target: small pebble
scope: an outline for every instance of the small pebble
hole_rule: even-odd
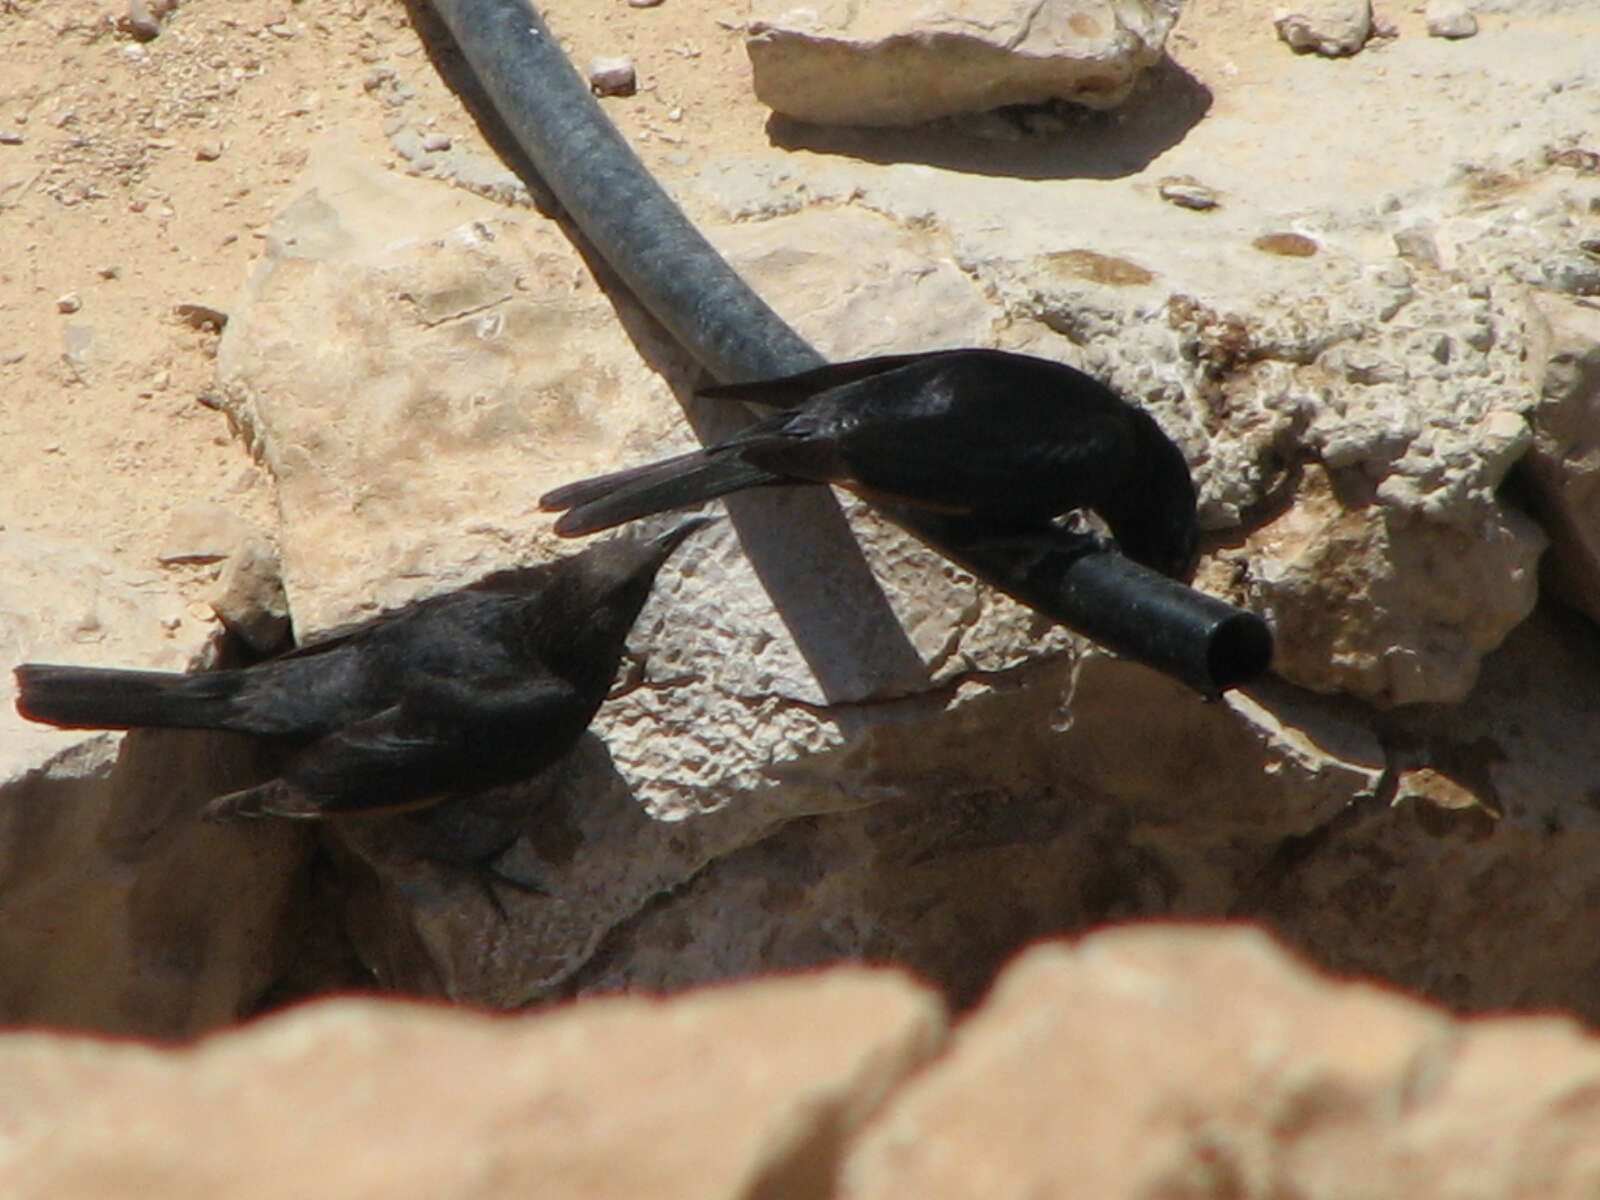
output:
[[[200,143],[195,149],[195,158],[199,161],[215,161],[220,158],[223,152],[223,147],[221,143],[213,140]]]
[[[213,332],[220,331],[228,322],[228,315],[225,311],[199,303],[181,303],[174,306],[173,311],[179,320],[194,329]]]
[[[627,0],[630,6],[636,8],[647,8],[659,6],[663,0]]]
[[[1311,52],[1330,58],[1358,53],[1372,33],[1372,14],[1369,0],[1295,0],[1294,6],[1278,9],[1274,14],[1274,25],[1280,39],[1297,52]]]
[[[1181,207],[1198,211],[1206,211],[1218,207],[1220,200],[1214,191],[1188,176],[1176,176],[1163,179],[1158,190],[1162,198]]]
[[[98,273],[101,278],[109,280],[114,280],[120,278],[122,274],[122,270],[120,266],[116,265],[108,265],[99,269]]]
[[[1436,238],[1436,228],[1430,223],[1420,223],[1397,231],[1392,237],[1398,255],[1402,258],[1436,267],[1441,263]]]
[[[83,306],[78,294],[69,292],[59,297],[56,302],[57,311],[64,314],[78,312]]]
[[[450,149],[452,145],[452,138],[447,134],[435,131],[424,135],[421,142],[423,150],[430,152],[438,152]]]
[[[627,57],[597,57],[590,62],[587,75],[588,81],[595,94],[602,96],[632,96],[638,88],[634,61]]]
[[[1426,26],[1429,36],[1450,39],[1461,39],[1474,36],[1478,31],[1478,24],[1475,15],[1459,0],[1430,0],[1426,9]]]
[[[161,25],[159,17],[145,0],[129,0],[127,11],[119,23],[124,30],[141,42],[148,42],[158,37],[161,31]]]
[[[0,129],[0,144],[11,145],[19,145],[23,144],[23,135],[19,132],[12,130]]]
[[[1301,234],[1290,232],[1279,232],[1262,235],[1253,240],[1252,245],[1257,249],[1263,252],[1285,257],[1311,257],[1317,254],[1318,245],[1314,240]]]

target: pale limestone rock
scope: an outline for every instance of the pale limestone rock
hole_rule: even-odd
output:
[[[1284,837],[1314,832],[1381,780],[1385,751],[1354,715],[1285,687],[1264,687],[1220,705],[1201,704],[1172,680],[1099,653],[969,681],[956,692],[961,707],[946,713],[926,698],[879,706],[879,722],[858,745],[796,765],[782,780],[791,791],[834,781],[841,798],[859,797],[860,806],[799,821],[708,865],[668,903],[656,904],[613,931],[605,954],[573,975],[582,990],[681,988],[696,981],[709,961],[718,974],[807,967],[844,958],[893,958],[941,982],[958,1005],[974,1002],[1015,947],[1031,939],[1106,921],[1206,910],[1263,867]],[[688,837],[721,816],[673,827],[673,840]]]
[[[634,60],[625,56],[604,56],[591,59],[585,74],[593,91],[599,96],[631,96],[637,91],[637,75]]]
[[[1251,594],[1278,634],[1274,669],[1286,678],[1316,690],[1350,692],[1383,705],[1462,700],[1471,691],[1482,658],[1531,612],[1537,598],[1537,556],[1545,541],[1537,526],[1513,510],[1485,511],[1479,524],[1439,520],[1374,504],[1350,503],[1340,496],[1338,482],[1320,467],[1308,467],[1294,506],[1251,536],[1247,550],[1252,562]]]
[[[1564,600],[1600,623],[1600,315],[1592,308],[1557,297],[1543,297],[1538,305],[1544,324],[1533,366],[1542,372],[1539,404],[1533,415],[1534,446],[1525,463],[1539,518],[1553,540],[1544,572],[1550,585]]]
[[[699,993],[668,1001],[621,997],[518,1020],[375,1000],[324,1000],[182,1050],[161,1051],[50,1034],[0,1035],[0,1106],[8,1114],[0,1177],[15,1200],[120,1200],[143,1196],[259,1198],[305,1195],[492,1200],[532,1196],[578,1200],[823,1195],[849,1139],[892,1089],[936,1051],[944,1036],[944,1011],[930,992],[895,972],[855,969]]]
[[[258,654],[270,653],[282,649],[291,631],[287,598],[283,589],[281,564],[275,547],[263,538],[251,536],[243,542],[224,564],[211,604],[218,617],[230,631],[240,635]]]
[[[980,1011],[958,1028],[948,1053],[901,1089],[847,1154],[839,1194],[852,1200],[893,1197],[1210,1195],[1583,1197],[1600,1185],[1600,1159],[1590,1151],[1600,1130],[1600,1044],[1568,1019],[1520,1017],[1466,1026],[1386,990],[1314,976],[1254,930],[1145,927],[1101,933],[1074,944],[1048,944],[1028,951],[1005,973]]]
[[[862,4],[839,0],[802,4],[789,0],[752,0],[747,40],[757,98],[784,116],[821,124],[904,125],[955,114],[1060,98],[1104,109],[1122,102],[1140,72],[1157,61],[1178,10],[1177,0],[973,0],[957,5],[916,0]]]
[[[1292,7],[1278,9],[1274,16],[1274,24],[1280,38],[1294,50],[1332,57],[1353,55],[1363,47],[1372,31],[1372,12],[1370,0],[1297,0]]]
[[[285,524],[279,541],[289,601],[302,636],[468,581],[498,566],[550,556],[553,543],[536,499],[582,470],[653,451],[676,422],[669,389],[639,361],[610,301],[594,287],[581,260],[558,229],[461,192],[376,171],[326,143],[268,238],[268,254],[227,326],[218,355],[225,402],[274,475]]]
[[[1474,36],[1478,31],[1477,19],[1469,7],[1461,0],[1429,0],[1425,13],[1426,28],[1429,36],[1449,39],[1461,39]]]
[[[1528,613],[1537,596],[1535,567],[1546,537],[1498,491],[1510,468],[1532,445],[1527,370],[1530,312],[1521,289],[1465,286],[1388,261],[1381,271],[1330,251],[1322,263],[1250,253],[1243,239],[1191,264],[1181,251],[1165,259],[1093,237],[1093,221],[1081,244],[1028,257],[978,259],[975,272],[1009,302],[1069,336],[1079,364],[1145,403],[1187,450],[1201,487],[1201,523],[1219,531],[1251,521],[1258,525],[1243,547],[1226,551],[1200,576],[1203,584],[1265,612],[1278,631],[1277,669],[1299,684],[1388,703],[1457,700],[1470,688],[1479,662]],[[1313,486],[1300,479],[1318,468],[1291,465],[1300,454],[1331,470],[1331,481]],[[1225,287],[1235,296],[1226,307],[1194,298]],[[1296,486],[1306,498],[1290,509],[1281,505]]]
[[[242,738],[168,731],[127,735],[59,730],[25,721],[13,711],[14,685],[8,668],[0,685],[0,881],[0,960],[13,965],[0,975],[0,1020],[7,1024],[43,1023],[162,1037],[190,1036],[240,1017],[283,972],[297,937],[291,916],[305,844],[302,831],[280,826],[227,829],[197,821],[193,815],[208,797],[255,781],[256,752]],[[83,548],[7,533],[0,541],[0,639],[17,662],[36,661],[178,669],[199,649],[205,630],[188,622],[155,577],[129,574]]]
[[[205,502],[196,502],[181,507],[173,512],[167,533],[157,554],[158,560],[164,563],[185,562],[213,562],[228,558],[255,533],[250,523],[222,505]]]

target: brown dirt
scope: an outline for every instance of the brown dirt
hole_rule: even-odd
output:
[[[387,144],[384,103],[363,83],[385,68],[415,92],[404,119],[481,145],[471,118],[441,81],[412,23],[429,15],[392,0],[293,5],[285,0],[187,0],[168,16],[159,37],[140,43],[124,26],[127,6],[90,0],[0,0],[6,63],[0,101],[0,316],[0,534],[28,534],[97,546],[130,568],[161,571],[165,582],[191,602],[209,596],[217,567],[158,565],[156,555],[175,509],[198,502],[216,502],[270,531],[275,522],[271,480],[202,396],[213,386],[216,331],[187,324],[174,310],[185,303],[227,310],[262,251],[262,238],[319,133],[337,125],[376,160],[403,166]],[[653,167],[669,175],[693,168],[706,150],[765,144],[764,113],[749,94],[746,64],[731,5],[680,0],[641,10],[617,1],[547,5],[545,14],[578,64],[598,54],[631,54],[638,60],[641,88],[634,97],[607,100],[608,110]],[[191,603],[191,616],[206,620],[204,605]]]

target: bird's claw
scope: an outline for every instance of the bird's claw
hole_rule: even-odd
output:
[[[465,873],[476,883],[502,920],[508,919],[509,914],[495,886],[502,885],[531,896],[552,897],[552,893],[535,881],[506,872],[496,864],[507,853],[516,840],[514,836],[485,853],[469,855],[452,846],[449,851],[436,851],[425,856],[427,860],[447,868]]]

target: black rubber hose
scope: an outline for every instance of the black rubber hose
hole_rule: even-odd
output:
[[[712,375],[725,382],[767,378],[805,371],[826,361],[743,281],[659,186],[608,119],[539,16],[525,0],[431,0],[503,121],[572,220],[646,308]],[[1270,666],[1272,636],[1261,618],[1172,581],[1097,545],[1063,534],[1061,551],[1051,552],[971,541],[954,523],[937,516],[895,507],[885,515],[997,588],[1117,651],[1177,677],[1208,697],[1255,679]]]

